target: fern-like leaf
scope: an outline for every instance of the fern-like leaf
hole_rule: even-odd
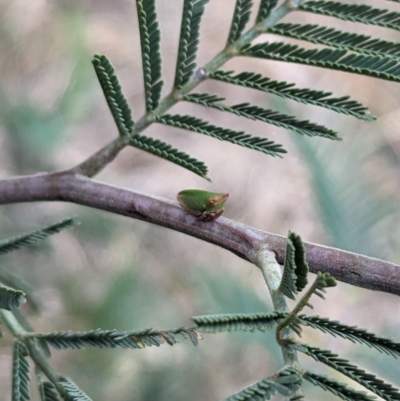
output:
[[[264,379],[242,390],[226,399],[226,401],[253,401],[268,400],[277,393],[279,393],[287,397],[294,394],[295,392],[299,390],[302,384],[302,377],[294,368],[287,368],[276,375],[268,379]]]
[[[323,126],[304,120],[298,120],[294,117],[285,115],[273,110],[266,109],[246,103],[229,106],[224,105],[218,102],[225,99],[207,94],[194,94],[185,95],[183,99],[190,102],[222,111],[230,112],[238,116],[254,120],[258,120],[281,128],[285,128],[307,136],[319,136],[331,139],[339,139],[337,133]]]
[[[79,223],[74,218],[68,218],[37,230],[23,235],[13,237],[0,241],[0,255],[22,248],[24,246],[31,245],[52,235],[60,232],[65,229],[69,228]]]
[[[92,399],[83,392],[71,379],[67,378],[63,378],[63,379],[64,380],[60,381],[60,385],[64,388],[65,392],[65,394],[63,397],[64,401],[92,401]]]
[[[194,316],[192,319],[200,331],[210,333],[215,333],[229,331],[250,331],[252,332],[256,330],[264,332],[271,329],[277,325],[288,314],[281,312],[273,312],[268,314],[263,313],[247,314],[226,314],[214,315]]]
[[[95,55],[92,61],[95,71],[112,115],[119,131],[120,135],[124,135],[128,136],[132,130],[134,123],[131,110],[125,97],[122,92],[122,89],[110,60],[104,55]]]
[[[139,24],[143,70],[146,102],[146,107],[147,111],[153,111],[158,105],[163,84],[163,81],[160,80],[161,76],[161,63],[160,40],[160,32],[157,20],[155,0],[136,0]]]
[[[268,17],[273,9],[277,4],[279,0],[261,0],[261,1],[256,19],[256,23],[259,23]]]
[[[343,338],[351,341],[354,343],[364,344],[381,352],[392,356],[396,358],[400,356],[400,343],[384,337],[379,337],[374,334],[367,331],[356,326],[350,326],[337,321],[333,321],[328,319],[317,316],[311,316],[301,315],[299,317],[301,325],[302,324],[329,334]]]
[[[281,147],[283,146],[265,138],[254,137],[242,131],[236,131],[229,129],[215,126],[205,121],[193,116],[169,115],[167,114],[156,118],[158,122],[167,125],[188,130],[212,137],[223,141],[227,141],[246,148],[256,150],[272,156],[279,156],[283,153],[287,151]]]
[[[28,350],[24,343],[19,340],[14,341],[13,354],[13,360],[12,383],[12,401],[21,401],[30,400],[29,382],[30,382],[29,364],[27,360],[27,356],[29,356]]]
[[[331,49],[327,48],[321,49],[305,49],[298,46],[281,42],[277,42],[269,43],[267,42],[242,49],[242,55],[247,56],[279,61],[290,62],[342,71],[379,78],[391,81],[400,82],[400,62],[388,57],[376,57],[360,55],[349,53],[342,49]]]
[[[396,30],[400,30],[400,13],[382,9],[374,8],[368,5],[362,4],[350,4],[333,1],[324,1],[318,0],[316,1],[308,1],[300,5],[298,9],[304,11],[326,16],[334,17],[342,20],[361,23],[369,25],[373,25]]]
[[[327,391],[328,391],[346,401],[372,401],[376,400],[375,396],[372,396],[364,392],[358,391],[346,385],[324,375],[321,375],[310,371],[306,371],[303,375],[304,378],[315,386],[317,386]]]
[[[154,346],[159,346],[166,343],[172,346],[178,342],[177,336],[190,339],[193,345],[197,345],[202,336],[193,329],[183,327],[178,329],[161,331],[157,331],[150,329],[137,332],[119,332],[115,330],[103,330],[99,329],[85,332],[57,332],[45,334],[36,333],[31,336],[45,341],[56,349],[82,349],[86,347],[103,348],[115,348],[136,349]]]
[[[308,282],[307,276],[309,271],[309,267],[305,258],[305,248],[300,236],[289,231],[287,242],[286,252],[283,275],[279,290],[288,297],[294,300],[296,295],[304,289]]]
[[[313,24],[304,24],[280,23],[268,29],[268,32],[274,34],[306,41],[317,44],[320,44],[341,49],[353,51],[368,56],[388,57],[398,59],[400,58],[400,43],[382,40],[368,36],[355,33],[343,32],[330,27],[326,27]]]
[[[339,113],[350,115],[363,120],[373,120],[376,118],[369,113],[367,108],[358,102],[353,100],[348,96],[338,98],[330,97],[333,93],[302,88],[295,88],[296,84],[279,81],[275,81],[256,73],[250,72],[243,72],[234,76],[232,71],[217,71],[208,75],[208,78],[248,88],[252,88],[279,96],[283,98],[290,99],[305,104],[309,104],[326,108]]]
[[[203,14],[205,5],[208,3],[208,0],[184,0],[184,5],[183,12],[180,35],[179,46],[175,76],[174,87],[179,90],[182,86],[188,82],[196,66],[196,56],[198,47],[199,39],[200,22]]]
[[[52,383],[48,382],[40,382],[39,385],[39,392],[41,397],[41,401],[59,401],[58,393],[57,392],[55,387]]]
[[[238,40],[244,29],[250,17],[253,4],[253,0],[236,0],[236,4],[228,38],[228,45],[232,45],[236,40]]]
[[[0,308],[3,309],[10,310],[15,308],[19,308],[22,304],[26,302],[25,294],[23,291],[12,288],[5,285],[0,282]]]
[[[187,154],[174,148],[170,145],[157,139],[150,138],[143,135],[135,134],[130,137],[129,141],[130,145],[167,160],[180,166],[208,180],[210,180],[207,176],[208,170],[207,166],[203,162],[191,157]]]
[[[374,375],[363,370],[328,350],[324,350],[304,344],[294,344],[293,347],[297,350],[306,354],[316,360],[323,363],[350,378],[385,400],[390,401],[400,400],[400,391],[390,384],[385,382]]]

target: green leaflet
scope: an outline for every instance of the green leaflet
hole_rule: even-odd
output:
[[[13,357],[12,382],[12,401],[25,401],[30,400],[30,396],[29,383],[30,381],[29,364],[27,360],[29,353],[27,348],[23,342],[19,340],[14,340]]]
[[[15,308],[19,308],[22,304],[26,302],[25,293],[22,291],[9,287],[5,285],[0,282],[0,308],[10,310]]]
[[[155,0],[136,0],[139,24],[143,70],[146,104],[147,111],[153,111],[158,105],[161,94],[163,83],[160,79],[161,77],[161,63],[160,40],[160,32],[157,20]]]
[[[273,9],[277,4],[279,0],[261,0],[258,12],[256,19],[256,23],[259,23],[268,17]]]
[[[302,11],[310,12],[321,15],[333,17],[347,21],[363,23],[369,25],[373,25],[396,30],[400,30],[400,13],[382,9],[374,8],[368,5],[362,4],[357,4],[343,3],[332,1],[319,1],[308,1],[299,6],[298,9]]]
[[[349,96],[345,96],[337,98],[331,97],[332,93],[304,88],[296,88],[296,83],[288,83],[284,81],[275,81],[254,72],[243,72],[233,76],[234,71],[217,71],[208,75],[209,78],[220,81],[273,94],[283,98],[293,100],[305,104],[309,104],[326,108],[333,111],[344,114],[353,116],[360,119],[367,120],[373,120],[376,118],[369,113],[367,108],[357,101],[351,100]]]
[[[242,33],[250,17],[253,4],[253,0],[236,0],[236,3],[233,17],[231,25],[227,43],[229,45],[233,44],[237,40],[238,40]]]
[[[64,378],[63,381],[60,381],[60,385],[65,389],[66,395],[62,398],[64,398],[64,401],[92,401],[92,399],[83,392],[72,380],[68,378]]]

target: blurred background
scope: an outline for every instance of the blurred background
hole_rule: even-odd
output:
[[[254,71],[274,79],[297,83],[301,87],[331,91],[337,96],[350,95],[369,107],[378,120],[368,123],[323,109],[285,101],[274,96],[210,81],[197,90],[227,96],[227,104],[249,102],[324,124],[338,131],[343,141],[309,138],[268,125],[187,104],[176,105],[172,112],[194,114],[221,125],[267,137],[283,144],[289,153],[281,160],[182,130],[153,125],[144,133],[162,139],[208,164],[212,184],[168,162],[133,148],[126,149],[96,179],[109,183],[172,199],[184,188],[199,188],[231,194],[224,215],[266,231],[286,235],[289,229],[300,234],[304,239],[400,263],[399,189],[400,183],[399,84],[355,75],[284,63],[238,58],[223,66],[223,70]],[[67,203],[35,203],[0,206],[1,238],[34,229],[75,214],[82,224],[36,246],[1,257],[0,276],[14,275],[31,287],[37,305],[21,308],[37,331],[109,329],[127,330],[166,329],[191,324],[190,316],[203,314],[271,311],[271,302],[260,271],[226,251],[188,236],[127,218]],[[144,112],[140,48],[135,1],[0,0],[0,178],[73,167],[118,135],[90,62],[93,54],[106,54],[114,65],[137,120]],[[273,333],[232,333],[207,336],[196,349],[189,342],[139,350],[115,350],[53,351],[52,362],[58,371],[71,377],[93,400],[219,400],[275,372],[282,364],[280,350],[276,347]],[[306,311],[363,327],[398,340],[400,305],[396,296],[364,290],[341,283],[328,291],[326,302],[313,297],[314,311]],[[399,386],[399,362],[365,348],[305,330],[303,340],[338,353]],[[235,0],[210,0],[203,19],[198,65],[203,65],[225,45]],[[173,80],[183,0],[174,1],[158,0],[165,86],[162,95],[168,94]],[[294,12],[283,21],[319,23],[399,42],[398,32]],[[11,398],[11,339],[7,332],[0,344],[0,401]],[[348,383],[345,378],[301,356],[304,365]],[[307,385],[307,399],[337,399]],[[376,0],[364,3],[400,11],[400,5]],[[281,40],[271,34],[256,41]]]

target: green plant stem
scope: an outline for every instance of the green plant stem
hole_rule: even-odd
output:
[[[15,317],[12,312],[5,310],[1,309],[0,312],[1,319],[13,335],[15,337],[19,338],[27,347],[29,351],[29,355],[34,362],[37,367],[43,372],[56,388],[60,395],[63,396],[65,395],[65,391],[63,387],[59,383],[62,378],[54,369],[49,363],[48,361],[37,348],[35,339],[29,338],[25,335],[28,334]]]
[[[209,61],[205,66],[198,69],[184,86],[178,91],[173,89],[159,104],[155,110],[144,115],[135,123],[131,135],[139,134],[156,121],[154,116],[161,116],[181,100],[181,99],[202,82],[207,79],[207,74],[215,71],[229,60],[236,56],[240,55],[240,48],[251,43],[256,38],[297,7],[292,0],[288,0],[275,10],[263,21],[252,28],[243,35],[233,44],[227,47]],[[93,177],[98,173],[109,163],[114,160],[121,150],[129,145],[129,138],[119,137],[107,145],[83,162],[70,171],[89,177]]]

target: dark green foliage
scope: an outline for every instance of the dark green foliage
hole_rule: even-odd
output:
[[[365,120],[374,120],[375,118],[369,113],[367,108],[358,102],[350,99],[349,95],[339,98],[331,97],[331,92],[318,91],[304,88],[296,88],[294,83],[289,83],[282,81],[275,81],[256,73],[250,72],[243,72],[233,76],[233,71],[217,71],[208,75],[209,78],[228,83],[259,90],[302,103],[323,107],[336,112],[356,117]]]
[[[381,352],[392,356],[396,358],[400,355],[400,343],[394,341],[390,339],[376,336],[375,334],[371,333],[364,329],[361,329],[356,326],[349,326],[337,321],[332,321],[326,318],[322,318],[318,316],[311,316],[301,315],[299,318],[301,324],[320,330],[323,332],[349,340],[353,342],[364,344]]]
[[[167,160],[187,169],[204,178],[210,180],[207,176],[208,170],[207,166],[203,162],[191,157],[187,154],[174,148],[170,145],[157,139],[150,138],[143,135],[135,134],[130,137],[129,142],[131,146],[135,147]]]
[[[179,335],[186,339],[189,338],[195,347],[202,337],[193,329],[183,327],[178,329],[161,331],[157,331],[150,329],[137,332],[119,332],[115,330],[103,330],[99,329],[85,332],[57,332],[46,334],[39,334],[34,337],[45,341],[56,349],[82,349],[86,347],[103,348],[115,348],[136,349],[160,345],[166,343],[172,346],[178,342],[177,337]]]
[[[161,75],[161,64],[160,41],[160,32],[157,20],[155,0],[136,0],[139,24],[144,80],[146,103],[146,107],[147,111],[151,111],[157,107],[160,98],[163,81],[160,81]]]
[[[10,310],[15,308],[19,308],[22,304],[26,302],[25,293],[22,291],[12,288],[0,283],[0,308],[3,309]]]
[[[287,368],[279,373],[276,378],[264,379],[227,398],[226,401],[253,401],[268,400],[277,393],[279,393],[287,397],[299,390],[302,384],[302,377],[294,368]]]
[[[59,401],[58,393],[57,392],[53,384],[49,382],[40,382],[39,385],[39,390],[41,398],[41,401]]]
[[[290,62],[313,66],[353,73],[384,79],[390,81],[400,82],[400,63],[392,58],[388,57],[377,57],[360,55],[349,53],[345,50],[324,48],[325,49],[307,49],[294,45],[281,42],[267,42],[247,48],[242,51],[242,55],[247,56],[280,61]]]
[[[238,40],[244,29],[250,17],[253,4],[253,0],[236,0],[236,3],[233,17],[229,34],[228,39],[228,44],[233,44],[237,40]]]
[[[196,56],[198,47],[199,39],[200,22],[204,11],[205,4],[207,4],[209,0],[185,0],[182,19],[178,54],[174,85],[175,89],[181,89],[183,85],[187,83],[196,66]]]
[[[42,228],[38,230],[22,235],[13,237],[0,241],[0,255],[5,254],[11,251],[20,249],[24,246],[31,245],[52,235],[60,232],[65,229],[69,228],[77,224],[77,221],[72,218],[68,218],[61,221]]]
[[[309,267],[305,257],[305,248],[300,236],[294,233],[289,231],[287,242],[287,244],[283,275],[279,290],[288,297],[294,300],[296,295],[304,289],[308,282],[307,276],[309,271]]]
[[[304,344],[296,344],[292,346],[297,350],[310,356],[317,361],[321,362],[341,373],[363,386],[385,400],[388,401],[400,400],[400,391],[393,386],[379,379],[375,375],[366,372],[344,359],[338,357],[338,355],[333,353],[328,350],[324,350]]]
[[[220,98],[214,95],[194,93],[183,97],[184,100],[207,107],[214,108],[221,111],[227,111],[239,116],[254,120],[258,120],[278,127],[292,130],[303,135],[312,136],[320,136],[332,139],[338,139],[337,133],[323,126],[303,120],[298,120],[294,117],[282,114],[276,111],[263,108],[246,103],[228,106],[218,103],[224,98]]]
[[[314,372],[306,371],[303,375],[304,379],[309,381],[314,385],[320,387],[326,391],[328,391],[346,401],[370,401],[377,400],[375,396],[368,395],[367,393],[355,390],[350,387],[335,380],[324,375],[320,375]]]
[[[360,34],[348,32],[343,32],[330,27],[326,27],[313,24],[304,24],[280,23],[268,29],[269,33],[280,35],[310,42],[352,51],[365,55],[370,56],[391,57],[389,58],[400,59],[400,43],[383,40]]]
[[[66,393],[64,397],[63,396],[64,401],[92,401],[91,398],[86,395],[71,379],[65,378],[60,383],[60,384],[64,389]]]
[[[125,97],[122,92],[122,89],[110,60],[104,55],[95,55],[92,61],[95,71],[104,94],[109,108],[111,112],[120,134],[128,136],[132,130],[134,123],[131,110]]]
[[[299,9],[305,11],[327,16],[338,18],[347,21],[357,22],[370,25],[374,25],[397,30],[400,30],[400,13],[387,10],[374,8],[368,5],[360,4],[349,4],[332,1],[308,1],[299,6]]]
[[[218,127],[196,117],[185,115],[171,115],[167,114],[157,118],[158,122],[163,124],[196,132],[221,140],[230,142],[237,145],[250,149],[256,150],[272,156],[279,156],[283,153],[287,151],[281,147],[283,146],[265,138],[254,137],[242,131],[236,131],[226,128]]]
[[[202,332],[213,333],[228,331],[250,331],[252,332],[256,330],[264,332],[271,329],[283,319],[287,314],[283,312],[273,312],[268,314],[263,313],[245,314],[231,314],[209,315],[192,317],[192,319],[196,325]]]
[[[259,23],[263,20],[268,17],[272,10],[277,4],[279,0],[261,0],[256,20],[257,23]]]
[[[29,354],[28,350],[24,343],[19,340],[14,340],[13,357],[12,382],[12,401],[21,401],[30,400],[29,382],[30,382],[29,364],[26,358]]]

